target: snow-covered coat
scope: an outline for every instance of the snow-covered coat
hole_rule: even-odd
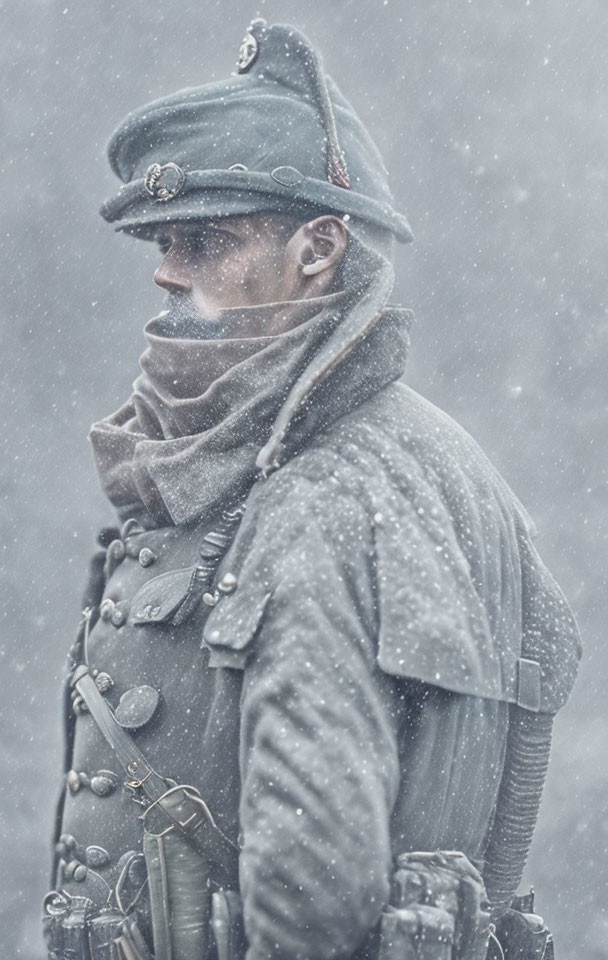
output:
[[[378,393],[251,492],[245,519],[222,569],[233,571],[242,587],[220,602],[203,629],[212,667],[242,669],[241,718],[241,878],[255,958],[273,954],[272,942],[284,944],[277,955],[322,957],[348,954],[378,917],[381,904],[387,901],[391,859],[402,851],[458,848],[482,866],[504,766],[511,704],[550,715],[563,704],[572,683],[578,655],[577,631],[563,595],[537,555],[523,509],[471,438],[447,416],[400,382]]]
[[[481,866],[492,831],[514,709],[549,717],[567,700],[579,656],[576,626],[564,597],[534,549],[529,520],[511,491],[464,429],[400,381],[392,359],[404,351],[407,319],[382,308],[391,282],[381,269],[291,384],[277,411],[271,409],[273,432],[263,451],[246,437],[243,477],[249,477],[249,456],[264,472],[246,485],[244,517],[216,572],[215,585],[230,582],[232,591],[218,591],[215,606],[194,605],[186,618],[175,615],[188,591],[200,544],[227,503],[213,500],[194,516],[171,518],[171,486],[164,487],[168,520],[125,525],[103,590],[107,616],[97,621],[88,640],[89,662],[112,676],[111,702],[139,683],[161,690],[161,705],[154,718],[134,735],[156,770],[179,781],[197,785],[223,831],[241,842],[239,877],[251,960],[273,957],[326,958],[373,954],[373,933],[388,897],[393,856],[408,850],[459,849]],[[108,851],[107,879],[125,851],[139,845],[138,809],[121,789],[101,799],[84,788],[66,796],[62,827],[83,845],[100,845]],[[78,716],[70,765],[74,770],[115,769],[117,763],[87,714]],[[210,497],[203,457],[190,475],[202,478],[195,497]],[[150,503],[150,477],[156,477],[155,497],[164,489],[152,457],[144,487]],[[94,876],[68,888],[94,895]]]

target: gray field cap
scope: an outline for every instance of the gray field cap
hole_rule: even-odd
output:
[[[391,235],[406,243],[413,238],[407,219],[395,211],[382,158],[360,119],[322,68],[320,58],[310,42],[292,26],[267,24],[258,18],[250,26],[238,52],[237,73],[224,81],[185,89],[132,112],[116,130],[107,148],[111,166],[126,185],[100,209],[104,218],[122,230],[147,238],[151,235],[150,227],[167,222],[277,211],[291,214],[307,208],[347,215],[356,232],[388,240]]]

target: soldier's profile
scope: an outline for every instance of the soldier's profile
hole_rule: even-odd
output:
[[[535,549],[533,522],[467,431],[409,387],[404,379],[412,313],[391,303],[393,244],[414,239],[406,217],[395,209],[384,164],[360,117],[324,70],[319,53],[296,28],[257,20],[235,44],[236,72],[214,83],[188,88],[134,110],[120,125],[109,143],[110,163],[123,184],[101,213],[112,226],[161,248],[154,280],[166,294],[165,309],[145,327],[147,344],[132,394],[116,412],[92,425],[90,437],[100,481],[116,520],[99,533],[65,690],[66,767],[57,820],[52,888],[44,902],[44,934],[52,960],[268,960],[552,958],[550,929],[519,889],[535,826],[548,763],[553,719],[571,692],[579,657],[578,631],[567,601]]]

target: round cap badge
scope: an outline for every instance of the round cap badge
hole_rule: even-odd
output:
[[[186,179],[184,171],[174,162],[169,162],[165,164],[154,163],[149,166],[144,177],[144,186],[148,193],[155,199],[165,202],[177,196],[184,184]]]

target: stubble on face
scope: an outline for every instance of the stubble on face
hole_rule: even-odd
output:
[[[286,252],[289,241],[300,224],[292,218],[273,214],[227,218],[195,224],[172,224],[156,234],[164,258],[155,276],[155,281],[169,293],[166,320],[185,335],[220,337],[226,335],[218,321],[224,309],[255,306],[290,299],[290,280]]]

